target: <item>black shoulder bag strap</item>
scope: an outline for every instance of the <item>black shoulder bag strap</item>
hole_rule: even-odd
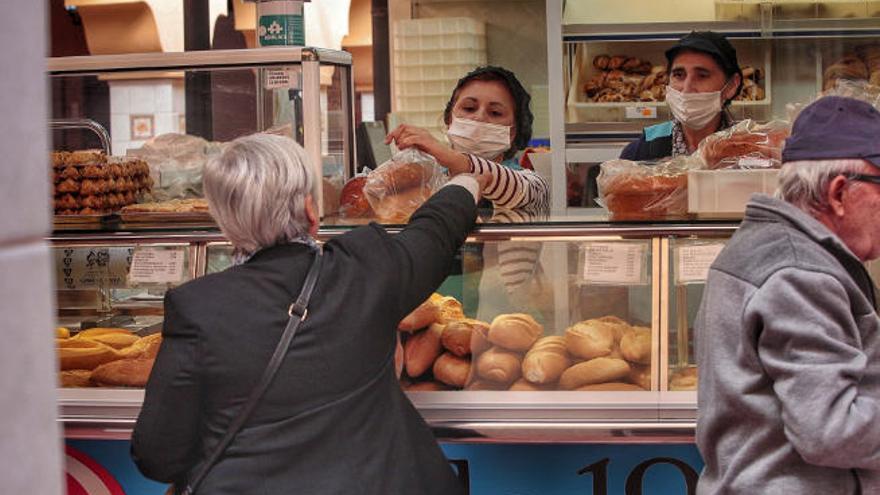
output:
[[[260,380],[239,414],[231,424],[220,442],[197,473],[191,477],[184,488],[179,493],[183,495],[192,495],[210,470],[223,454],[228,446],[252,413],[261,397],[265,392],[273,380],[300,325],[306,318],[308,313],[307,307],[318,278],[322,259],[322,251],[318,248],[305,280],[304,284],[296,301],[289,306],[288,313],[290,318],[278,344]]]

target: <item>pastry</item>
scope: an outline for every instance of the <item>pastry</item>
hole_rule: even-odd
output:
[[[433,374],[435,379],[450,386],[460,388],[464,387],[467,382],[470,375],[471,367],[471,362],[467,359],[456,356],[448,352],[440,355],[433,364]]]
[[[73,165],[100,164],[106,163],[107,158],[103,151],[99,150],[77,150],[66,154],[66,164]]]
[[[488,333],[488,340],[493,344],[506,349],[517,351],[524,351],[529,349],[538,339],[543,333],[543,327],[528,314],[520,313],[506,314],[497,316],[491,323]]]
[[[573,365],[564,372],[560,378],[559,384],[560,388],[567,390],[573,390],[586,385],[619,381],[627,377],[630,371],[630,366],[625,360],[602,357],[601,357]]]
[[[603,54],[595,57],[594,58],[592,63],[595,68],[599,70],[603,70],[607,69],[610,61],[610,56]]]
[[[630,57],[623,55],[616,55],[611,57],[610,57],[607,68],[610,70],[616,70],[620,69],[623,65]]]
[[[476,371],[478,377],[494,382],[508,384],[513,382],[521,376],[521,363],[519,354],[495,347],[493,347],[476,357]]]

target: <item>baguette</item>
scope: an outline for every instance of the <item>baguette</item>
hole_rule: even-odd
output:
[[[567,369],[562,375],[559,382],[560,388],[567,390],[574,390],[585,385],[589,385],[608,382],[615,382],[627,377],[630,371],[630,366],[625,360],[618,359],[599,357],[575,365]]]

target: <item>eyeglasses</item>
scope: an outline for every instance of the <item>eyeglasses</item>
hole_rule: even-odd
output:
[[[847,178],[853,180],[872,183],[876,184],[880,184],[880,176],[876,175],[864,174],[851,174],[846,176]]]

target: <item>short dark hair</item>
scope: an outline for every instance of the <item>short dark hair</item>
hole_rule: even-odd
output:
[[[472,81],[498,81],[504,84],[511,95],[514,102],[514,114],[515,136],[511,146],[502,156],[506,159],[512,158],[518,151],[526,148],[532,136],[532,125],[534,118],[530,108],[530,95],[512,72],[504,68],[496,66],[483,66],[475,69],[463,77],[458,81],[446,106],[444,113],[444,121],[448,126],[451,121],[453,107],[458,98],[458,94],[461,88]]]
[[[711,31],[693,31],[678,40],[677,44],[665,51],[667,62],[667,72],[671,74],[672,65],[675,58],[682,52],[693,52],[706,54],[712,57],[725,74],[728,79],[732,78],[735,74],[740,74],[740,81],[736,92],[731,99],[727,100],[724,104],[728,104],[739,95],[744,85],[742,73],[737,57],[736,50],[723,34]]]

